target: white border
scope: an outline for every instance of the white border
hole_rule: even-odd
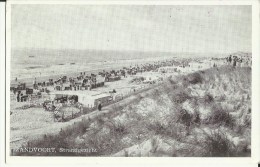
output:
[[[1,80],[4,81],[5,81],[5,2],[0,2],[0,69],[1,67],[0,72]],[[1,130],[0,139],[0,148],[5,148],[5,108],[5,82],[0,82],[0,94],[2,95],[0,98],[0,105],[1,109],[0,110],[1,114],[0,119],[0,126]],[[3,166],[3,164],[5,161],[5,151],[2,150],[0,154],[0,166]]]
[[[215,165],[228,164],[252,165],[259,162],[260,149],[259,120],[260,116],[259,111],[259,98],[260,92],[259,87],[260,83],[259,76],[260,69],[259,52],[259,4],[258,0],[252,1],[177,1],[39,1],[32,1],[12,0],[7,2],[6,31],[7,35],[6,42],[7,47],[6,54],[6,58],[7,72],[10,70],[10,61],[11,39],[11,33],[10,29],[11,21],[11,4],[66,4],[77,5],[81,4],[94,5],[252,5],[252,53],[253,57],[252,74],[252,124],[252,158],[181,158],[159,157],[144,157],[140,158],[134,157],[122,157],[118,158],[110,157],[15,157],[9,156],[9,149],[10,117],[9,113],[10,109],[10,85],[10,74],[11,73],[6,73],[6,111],[7,115],[6,122],[7,133],[6,140],[6,159],[8,164],[57,164],[78,165],[82,164],[101,165],[115,165],[120,163],[130,165],[140,164],[161,165],[178,164],[187,165],[192,163],[194,165],[212,165],[213,162]]]
[[[260,44],[259,22],[259,14],[260,16],[259,7],[259,0],[257,4],[252,6],[252,54],[253,58],[252,67],[252,112],[253,110],[252,114],[252,131],[251,129],[252,136],[252,140],[251,147],[257,149],[252,149],[252,156],[259,164],[260,162],[260,123],[259,121],[260,115],[259,111],[260,107],[259,108],[260,102],[259,104],[260,96],[260,67],[260,46],[259,48]]]
[[[76,5],[80,4],[95,5],[251,5],[258,4],[256,0],[229,0],[225,1],[217,0],[183,0],[185,1],[177,0],[160,0],[162,1],[156,0],[141,0],[139,1],[135,0],[129,1],[131,0],[45,0],[47,1],[39,0],[10,0],[6,3],[9,4],[63,4]]]

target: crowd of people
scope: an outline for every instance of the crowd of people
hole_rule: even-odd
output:
[[[228,55],[230,56],[226,57],[226,60],[227,64],[232,65],[234,67],[249,66],[251,65],[251,59],[248,57],[239,57],[235,55]]]
[[[122,78],[124,78],[131,75],[135,75],[138,73],[149,72],[154,71],[158,71],[158,69],[162,67],[173,66],[186,66],[189,64],[187,59],[184,59],[179,61],[173,60],[167,60],[150,63],[141,64],[127,67],[122,67],[121,69],[115,70],[110,70],[106,71],[106,70],[101,71],[97,74],[91,73],[92,74],[87,74],[87,72],[81,72],[77,75],[73,77],[69,77],[65,75],[55,79],[51,78],[50,78],[46,81],[41,82],[37,82],[37,78],[34,78],[32,87],[33,91],[32,91],[27,94],[32,94],[34,90],[36,92],[40,91],[41,92],[45,92],[49,91],[49,87],[53,87],[55,91],[64,90],[75,90],[73,91],[82,90],[90,90],[94,88],[104,86],[104,82],[109,82],[116,81]],[[25,95],[21,94],[16,94],[17,96],[17,101],[22,101],[24,100],[20,98]],[[19,90],[29,89],[24,84],[22,89],[17,87],[18,88],[13,88],[14,90],[21,89]]]
[[[89,87],[94,88],[98,86],[98,83],[114,81],[121,79],[121,77],[127,77],[127,75],[134,75],[138,73],[146,72],[150,71],[154,71],[161,67],[166,66],[171,66],[177,63],[176,61],[172,60],[168,60],[160,62],[160,61],[152,63],[149,63],[138,65],[128,67],[124,67],[118,70],[112,70],[108,71],[104,70],[96,74],[90,73],[92,74],[88,74],[85,72],[80,72],[80,74],[79,75],[75,77],[71,77],[63,76],[55,80],[54,79],[50,79],[47,81],[41,82],[37,82],[36,79],[33,82],[33,88],[36,89],[39,87],[52,86],[54,86],[54,88],[58,85],[68,85],[70,91],[71,90],[78,90],[74,87]]]

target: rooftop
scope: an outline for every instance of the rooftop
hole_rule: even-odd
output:
[[[55,95],[70,95],[83,96],[87,96],[96,98],[100,98],[108,96],[111,96],[108,93],[96,91],[82,90],[78,90],[80,91],[55,91],[50,93],[50,94]]]

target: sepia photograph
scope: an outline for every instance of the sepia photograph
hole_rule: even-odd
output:
[[[8,61],[10,68],[7,87],[9,101],[6,113],[8,121],[8,141],[7,153],[12,157],[34,156],[61,157],[212,157],[251,157],[252,99],[252,5],[204,5],[108,4],[10,4],[10,54]]]

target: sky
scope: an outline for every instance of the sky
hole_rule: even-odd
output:
[[[11,12],[11,33],[12,49],[27,48],[62,49],[97,50],[143,51],[172,52],[194,52],[227,53],[240,51],[251,52],[251,39],[252,29],[251,6],[159,6],[107,5],[20,5],[12,5]]]

